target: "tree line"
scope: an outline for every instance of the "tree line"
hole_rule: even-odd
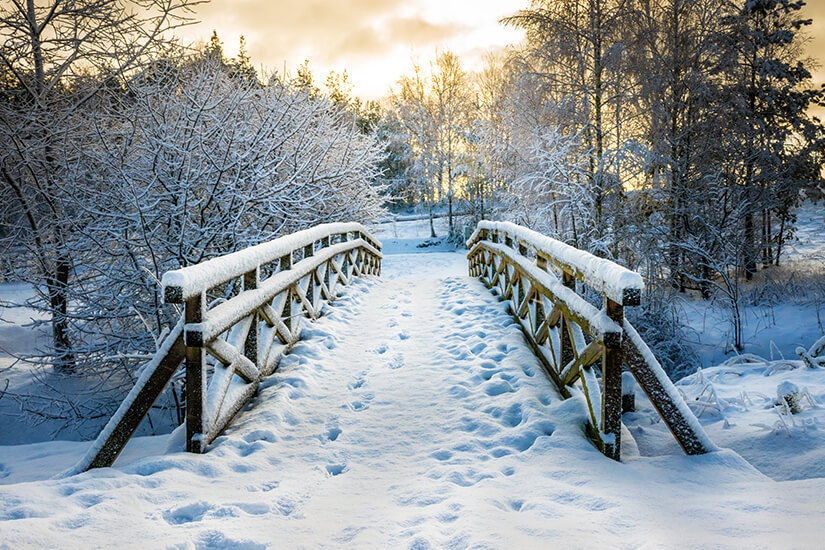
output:
[[[722,297],[737,312],[741,293],[739,281],[780,262],[794,231],[794,208],[805,198],[822,198],[825,129],[808,109],[824,103],[823,89],[812,86],[810,71],[817,61],[804,58],[805,28],[812,23],[800,15],[804,2],[795,0],[535,0],[501,22],[525,30],[524,43],[487,57],[484,68],[475,74],[462,70],[460,60],[450,52],[440,53],[426,72],[418,65],[394,87],[388,115],[408,138],[406,196],[428,203],[443,202],[450,211],[457,197],[469,204],[476,217],[496,217],[515,221],[602,256],[616,258],[646,276],[652,298],[675,289]],[[734,319],[735,346],[742,349],[741,319]],[[450,232],[458,231],[450,219]]]

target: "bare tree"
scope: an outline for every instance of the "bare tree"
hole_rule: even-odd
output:
[[[432,73],[431,82],[432,99],[435,117],[434,126],[438,168],[437,175],[439,188],[443,190],[445,175],[447,181],[446,192],[448,211],[449,232],[452,237],[455,233],[453,214],[453,203],[455,196],[455,172],[457,156],[462,152],[462,146],[468,132],[469,104],[469,83],[466,75],[461,67],[459,58],[449,50],[437,56],[435,63],[431,68]]]
[[[3,98],[0,109],[0,201],[5,207],[0,217],[4,226],[2,245],[6,254],[26,254],[28,265],[16,275],[33,283],[51,317],[54,365],[70,370],[74,363],[69,323],[69,306],[78,245],[74,236],[89,219],[75,217],[74,190],[85,170],[79,156],[84,128],[81,114],[102,90],[116,88],[166,46],[169,32],[188,21],[185,17],[194,3],[187,0],[134,0],[128,3],[117,0],[54,0],[47,2],[23,0],[3,4],[0,8],[0,63],[3,67]]]

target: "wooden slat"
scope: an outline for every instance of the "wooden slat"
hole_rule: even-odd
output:
[[[562,384],[558,373],[549,359],[545,355],[542,350],[529,334],[522,319],[516,318],[516,319],[520,324],[527,337],[525,338],[544,368],[542,369],[545,374],[555,385],[564,398],[569,398],[571,394],[567,388]]]
[[[601,388],[595,373],[593,367],[586,367],[581,370],[580,374],[582,385],[587,402],[591,419],[591,425],[598,434],[601,428]],[[603,446],[603,442],[599,436],[597,443]]]
[[[211,444],[214,440],[226,427],[252,396],[257,392],[258,384],[245,384],[239,387],[238,393],[227,392],[227,397],[229,398],[221,409],[219,416],[215,419],[210,429],[204,436],[204,446]]]
[[[600,341],[593,340],[574,361],[565,366],[560,375],[563,385],[570,385],[578,378],[581,368],[588,367],[598,360],[601,352],[604,349]]]
[[[233,365],[236,373],[246,382],[250,383],[257,381],[260,377],[260,372],[257,366],[247,357],[236,348],[223,340],[219,338],[207,344],[207,351],[226,366]]]
[[[702,454],[716,450],[703,430],[684,402],[679,403],[670,397],[675,391],[660,366],[649,364],[643,352],[637,346],[631,337],[625,337],[623,343],[622,348],[625,364],[649,399],[685,453],[689,455]],[[628,330],[629,324],[625,319],[625,329]],[[672,387],[666,389],[666,384]]]

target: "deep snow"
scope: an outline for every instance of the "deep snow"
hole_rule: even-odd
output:
[[[4,547],[90,547],[117,542],[118,546],[198,548],[331,547],[497,548],[562,546],[567,548],[610,547],[728,547],[737,548],[816,547],[825,531],[821,521],[821,496],[825,480],[777,483],[763,476],[730,450],[703,456],[630,457],[618,464],[599,454],[581,431],[586,408],[582,399],[560,401],[503,305],[478,282],[462,276],[418,281],[398,275],[394,278],[356,282],[305,335],[234,425],[202,457],[176,452],[63,479],[6,485],[0,489],[0,528]],[[392,272],[393,257],[386,258],[387,271]]]
[[[356,281],[311,325],[277,372],[262,384],[259,394],[205,455],[183,454],[181,433],[133,439],[113,468],[49,480],[81,456],[89,443],[57,442],[0,447],[0,498],[0,548],[84,548],[106,546],[145,548],[340,548],[594,548],[820,548],[825,531],[822,507],[825,478],[775,482],[729,449],[697,457],[685,457],[639,395],[639,412],[627,416],[623,463],[604,458],[584,436],[585,403],[580,397],[561,401],[502,304],[477,281],[467,278],[464,252],[447,252],[449,245],[419,249],[407,245],[415,236],[401,232],[397,242],[387,233],[375,233],[387,250],[442,251],[425,254],[387,254],[380,277]],[[742,363],[708,370],[678,385],[696,408],[703,387],[712,382],[720,411],[709,410],[699,418],[720,446],[749,445],[752,438],[777,471],[803,470],[808,460],[821,461],[822,452],[794,461],[801,444],[825,448],[819,436],[821,405],[806,410],[790,436],[771,419],[777,415],[753,388],[740,408],[735,397],[758,383],[767,396],[784,380],[800,380],[819,404],[825,397],[820,371]],[[753,412],[768,428],[749,425]],[[824,474],[812,466],[802,478]]]

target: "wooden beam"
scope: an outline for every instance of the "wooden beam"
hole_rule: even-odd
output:
[[[672,396],[666,385],[672,386],[665,374],[658,365],[651,365],[646,358],[647,354],[640,350],[630,336],[623,338],[622,350],[625,364],[649,399],[685,453],[689,455],[702,454],[716,450],[702,430],[695,418],[691,421],[692,414],[683,401],[679,404]]]
[[[195,453],[204,453],[206,445],[203,438],[207,432],[206,419],[206,359],[205,350],[202,346],[194,346],[186,342],[186,450]],[[202,323],[205,311],[204,295],[200,294],[185,301],[184,314],[186,324]]]
[[[602,364],[602,424],[600,428],[605,435],[605,455],[616,460],[620,460],[621,454],[621,429],[622,385],[621,375],[622,367],[622,348],[609,348],[605,347],[603,351]],[[624,318],[623,306],[605,296],[604,300],[606,313],[612,320],[622,326]]]
[[[146,378],[140,377],[135,387],[130,391],[129,396],[120,407],[101,434],[103,441],[98,450],[83,470],[111,466],[115,461],[144,418],[163,391],[185,358],[185,348],[183,340],[183,323],[179,322],[160,347],[162,354],[157,360],[157,366],[147,365],[151,372]]]
[[[593,340],[574,361],[565,366],[560,375],[562,382],[565,386],[571,385],[578,377],[582,368],[590,367],[596,361],[600,358],[600,354],[604,348],[601,342],[597,340]]]

